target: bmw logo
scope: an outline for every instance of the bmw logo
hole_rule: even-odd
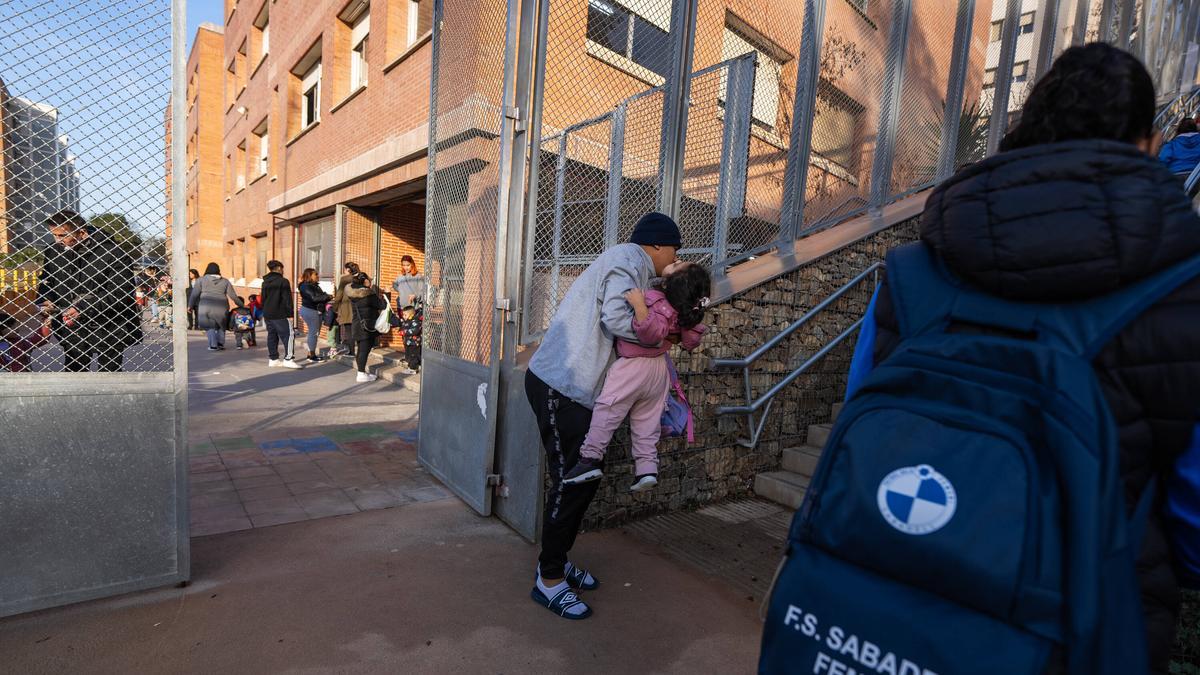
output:
[[[947,478],[928,465],[918,465],[896,469],[886,476],[879,485],[877,495],[878,508],[886,521],[894,528],[909,535],[925,535],[939,530],[949,522],[955,513],[957,500],[955,489]]]

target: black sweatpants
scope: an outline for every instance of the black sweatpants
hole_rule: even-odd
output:
[[[576,539],[584,516],[600,485],[600,480],[571,485],[562,485],[563,475],[579,460],[579,451],[590,426],[593,411],[554,390],[531,371],[527,371],[525,384],[527,396],[537,421],[547,458],[550,486],[546,493],[539,560],[541,576],[547,579],[563,579],[569,552]]]
[[[294,360],[294,330],[289,319],[266,319],[268,357],[272,360],[280,360],[280,343],[283,343],[283,360]]]
[[[355,359],[358,372],[367,372],[366,368],[368,359],[371,351],[374,345],[375,340],[373,336],[358,341],[354,343],[356,348]]]
[[[422,349],[421,345],[405,345],[405,358],[409,369],[414,370],[418,370],[421,365],[421,359]]]

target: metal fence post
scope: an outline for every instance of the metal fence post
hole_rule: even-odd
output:
[[[1077,0],[1075,4],[1075,13],[1070,46],[1079,46],[1084,44],[1086,40],[1086,35],[1091,5],[1090,0]]]
[[[556,167],[556,175],[554,199],[554,214],[552,244],[551,301],[557,303],[559,285],[563,219],[564,215],[566,158],[568,149],[568,131],[564,130],[560,137]]]
[[[1027,73],[1028,81],[1033,82],[1049,69],[1054,57],[1054,48],[1059,20],[1060,8],[1060,0],[1039,0],[1036,17],[1038,24],[1038,29],[1034,44],[1029,66],[1032,71]]]
[[[894,157],[896,132],[901,104],[908,35],[913,0],[894,0],[892,7],[892,27],[890,32],[881,99],[881,111],[872,171],[870,205],[872,210],[878,209],[886,202],[891,190],[892,165]]]
[[[778,247],[781,254],[788,255],[794,251],[794,242],[803,228],[804,208],[816,97],[819,84],[820,57],[826,5],[825,0],[805,0],[801,47],[799,56],[792,113],[789,145],[785,169],[783,196]]]
[[[729,71],[725,99],[725,115],[715,213],[715,224],[712,254],[712,269],[716,276],[724,276],[723,263],[727,257],[729,223],[744,202],[748,169],[750,129],[757,53],[750,53],[739,58],[728,66]]]
[[[523,238],[519,237],[513,248],[515,261],[510,258],[510,264],[523,271],[519,295],[514,291],[522,318],[518,342],[523,342],[531,331],[527,319],[529,315],[526,304],[530,302],[534,277],[538,211],[541,186],[542,125],[543,120],[548,24],[548,0],[541,0],[538,19],[537,40],[534,53],[533,78],[529,117],[529,172],[524,232]],[[515,353],[516,342],[505,353]]]
[[[1115,19],[1114,8],[1114,3],[1117,0],[1102,0],[1101,11],[1098,27],[1098,33],[1097,40],[1103,42],[1111,42],[1113,39],[1113,24]]]
[[[1118,17],[1115,38],[1114,36],[1115,45],[1120,48],[1126,50],[1130,49],[1131,31],[1134,8],[1135,4],[1134,0],[1122,0],[1120,11]]]
[[[623,175],[623,166],[627,101],[622,101],[613,111],[610,122],[609,170],[605,208],[604,244],[606,249],[616,245],[619,232],[620,209]]]
[[[1007,131],[1008,121],[1008,104],[1011,91],[1012,76],[1018,35],[1018,23],[1021,10],[1021,0],[1007,0],[1006,13],[1002,29],[999,60],[994,77],[993,97],[987,147],[987,155],[996,153],[1003,137]]]
[[[942,138],[937,168],[936,180],[940,182],[951,175],[956,169],[963,100],[968,66],[975,9],[975,0],[959,0],[958,10],[946,96],[944,104]]]
[[[662,212],[677,220],[682,189],[681,185],[690,91],[690,75],[693,51],[697,0],[672,0],[670,39],[672,59],[671,68],[663,89],[664,95],[659,163],[658,208]]]
[[[173,326],[172,333],[175,418],[174,431],[177,442],[185,444],[187,439],[188,381],[189,376],[187,347],[186,314],[189,300],[186,296],[188,273],[187,230],[187,176],[186,149],[188,134],[186,88],[186,65],[188,57],[186,50],[186,0],[172,0],[171,7],[172,40],[171,44],[172,82],[171,115],[171,171],[172,185],[170,210],[172,214],[171,249],[171,277],[173,281]],[[176,527],[177,531],[178,574],[184,579],[190,578],[190,515],[188,483],[188,466],[185,454],[183,459],[176,459],[177,503]]]

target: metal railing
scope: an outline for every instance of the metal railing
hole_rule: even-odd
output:
[[[1179,122],[1186,117],[1194,115],[1200,107],[1200,87],[1196,87],[1188,91],[1182,92],[1158,112],[1155,119],[1154,126],[1165,134],[1170,133]]]
[[[748,448],[756,447],[776,396],[846,339],[855,333],[862,325],[864,318],[859,318],[795,369],[757,398],[753,397],[750,368],[753,364],[845,295],[869,278],[873,279],[873,287],[878,288],[881,275],[886,269],[885,263],[879,262],[872,265],[815,306],[801,317],[743,359],[713,359],[712,368],[738,368],[742,370],[744,385],[744,404],[735,406],[719,406],[716,411],[716,415],[741,414],[746,415],[750,436],[737,439],[738,444]]]

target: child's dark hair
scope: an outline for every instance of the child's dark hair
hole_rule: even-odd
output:
[[[686,329],[692,328],[703,320],[708,299],[711,289],[711,276],[705,268],[697,264],[690,264],[685,267],[663,278],[661,284],[661,288],[668,302],[677,311],[679,327]]]

